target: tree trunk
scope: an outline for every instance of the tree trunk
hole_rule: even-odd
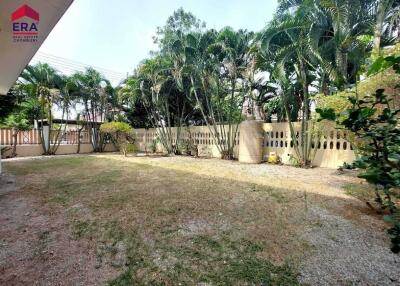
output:
[[[303,96],[303,103],[301,123],[301,138],[302,146],[301,163],[302,167],[309,167],[311,163],[309,160],[309,152],[310,148],[309,143],[309,126],[308,122],[309,114],[309,95],[307,75],[307,69],[303,62],[300,65],[300,77],[302,82]]]
[[[12,134],[13,140],[13,144],[11,157],[16,157],[17,155],[16,150],[17,142],[17,138],[19,131],[17,128],[12,128],[13,136]]]
[[[79,129],[78,130],[78,134],[77,132],[78,139],[77,137],[78,141],[77,147],[77,151],[78,155],[80,153],[81,141],[80,137],[81,133],[81,132],[83,128]]]
[[[386,12],[393,2],[393,0],[382,0],[380,1],[379,1],[377,13],[376,17],[376,21],[374,29],[374,37],[372,55],[372,59],[374,60],[380,56],[380,47],[381,39],[383,28]]]
[[[342,89],[348,82],[348,70],[347,72],[348,64],[348,52],[344,50],[342,49],[344,48],[339,47],[336,52],[336,60],[338,69],[342,78],[343,82],[340,83],[340,89]]]
[[[51,103],[51,99],[48,99],[49,104],[48,111],[48,120],[49,130],[47,138],[48,140],[48,150],[46,150],[46,155],[51,155],[51,151],[50,153],[51,147],[51,142],[52,124],[52,112],[51,108],[52,104]]]

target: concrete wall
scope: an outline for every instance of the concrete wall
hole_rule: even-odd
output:
[[[31,145],[17,145],[17,157],[38,156],[43,155],[43,150],[41,144],[33,144]],[[61,144],[57,150],[56,155],[72,154],[76,154],[78,145],[74,144],[64,144],[66,145]],[[93,149],[91,144],[81,144],[80,149],[80,154],[88,153],[92,153]],[[107,144],[104,151],[109,152],[117,151],[113,144]],[[4,147],[10,147],[10,149],[5,154],[6,157],[9,157],[11,155],[11,146],[7,145]]]
[[[261,144],[263,160],[266,160],[270,152],[275,152],[284,164],[290,164],[290,158],[294,154],[294,150],[291,146],[291,139],[289,125],[286,123],[263,123],[262,126],[261,134],[257,134],[256,138],[247,138],[243,140],[243,135],[237,134],[237,143],[234,152],[237,159],[239,154],[239,149],[244,150],[258,147],[250,146],[248,147],[240,146],[240,144]],[[353,162],[355,158],[355,154],[350,143],[346,140],[347,132],[337,130],[332,126],[328,124],[321,129],[323,134],[319,141],[314,143],[317,149],[315,157],[312,163],[315,166],[333,168],[341,166],[344,162],[349,163]],[[215,144],[211,133],[207,126],[195,126],[190,128],[191,137],[186,129],[181,129],[181,140],[188,140],[191,138],[192,142],[197,145],[199,156],[216,157],[221,157]],[[136,129],[136,144],[139,151],[146,151],[151,152],[150,143],[158,137],[156,129]],[[294,123],[294,132],[300,132],[301,127],[299,123]],[[162,145],[158,142],[157,147],[157,151],[163,151]],[[172,127],[172,135],[176,135],[177,129]],[[243,141],[239,142],[239,136]],[[244,129],[240,129],[242,133]]]
[[[235,139],[236,145],[234,149],[234,157],[239,158],[239,150],[262,149],[262,159],[266,160],[271,151],[276,153],[284,164],[291,164],[290,158],[295,154],[292,145],[289,126],[287,123],[262,123],[259,132],[247,132],[242,128],[247,125],[243,123]],[[351,145],[346,139],[347,137],[346,131],[336,130],[330,125],[325,125],[322,129],[322,136],[318,142],[315,142],[317,152],[313,161],[313,165],[323,167],[336,168],[345,162],[350,163],[354,161],[355,155]],[[181,129],[180,133],[181,145],[190,140],[195,147],[196,145],[199,156],[214,157],[220,158],[221,155],[214,141],[212,134],[207,126],[194,126],[189,129],[185,128]],[[157,129],[135,129],[136,143],[138,150],[144,152],[151,152],[151,143],[158,138]],[[19,157],[28,156],[36,156],[41,155],[43,151],[40,144],[23,144],[17,146],[17,153]],[[61,144],[56,154],[75,154],[77,149],[77,144]],[[81,144],[80,153],[89,153],[93,152],[91,144]],[[0,138],[0,143],[10,142],[9,134],[4,133],[5,135]],[[25,135],[21,137],[21,142],[28,139],[32,141],[35,137],[29,132],[29,137]],[[111,144],[107,144],[105,151],[116,151],[115,147]],[[300,132],[300,123],[294,123],[294,132]],[[163,152],[163,146],[158,141],[157,146],[157,152]],[[176,139],[177,128],[171,128],[172,136]],[[11,150],[6,152],[6,156],[11,154]],[[228,125],[223,127],[227,129]]]
[[[312,163],[315,166],[332,168],[336,168],[343,165],[344,162],[349,163],[353,162],[355,158],[355,154],[350,143],[345,139],[347,136],[347,131],[337,130],[330,125],[326,125],[321,129],[322,135],[319,140],[314,142],[317,151],[314,159]],[[264,141],[263,145],[264,149],[263,153],[265,158],[271,152],[276,152],[284,164],[289,164],[291,156],[295,153],[294,148],[291,147],[292,145],[289,126],[287,123],[263,123],[264,137]],[[294,123],[294,131],[299,133],[301,128],[300,123]]]
[[[221,155],[218,149],[217,145],[214,144],[214,139],[208,127],[206,126],[192,126],[189,130],[186,128],[181,129],[180,136],[181,142],[186,142],[191,140],[192,144],[197,145],[197,148],[199,156],[220,158]],[[147,130],[145,129],[135,129],[135,133],[136,145],[139,151],[145,152],[146,150],[151,153],[151,145],[153,140],[157,140],[158,136],[156,129],[151,128]],[[239,146],[238,147],[239,139],[239,134],[237,134],[236,141],[236,145],[234,148],[234,154],[235,158],[238,158]],[[157,152],[164,152],[163,147],[161,143],[157,143]],[[175,127],[170,129],[174,139],[178,131]],[[172,143],[176,144],[175,139]],[[228,125],[223,127],[228,128]]]

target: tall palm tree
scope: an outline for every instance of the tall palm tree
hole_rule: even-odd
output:
[[[94,151],[99,152],[103,151],[104,145],[103,135],[99,132],[99,126],[98,122],[102,122],[106,120],[110,114],[112,108],[110,102],[113,101],[114,94],[111,86],[108,80],[97,71],[94,69],[89,67],[83,72],[78,72],[71,76],[71,81],[76,91],[73,94],[76,100],[82,104],[84,108],[84,119],[87,123],[92,134],[91,141]]]
[[[140,93],[143,103],[153,127],[156,128],[160,142],[169,154],[173,154],[176,152],[178,144],[174,145],[173,142],[174,140],[172,131],[173,123],[173,117],[170,111],[169,98],[172,87],[170,79],[171,79],[169,72],[170,64],[166,58],[161,56],[156,56],[155,58],[147,59],[140,67],[138,72]],[[179,138],[177,138],[177,143],[179,142]]]
[[[372,54],[373,59],[375,59],[380,55],[381,39],[384,33],[384,29],[385,23],[388,19],[391,24],[399,20],[394,18],[396,18],[395,10],[399,15],[399,10],[400,2],[393,0],[379,0],[376,11],[376,18],[374,30],[374,38]],[[389,24],[389,31],[391,28]]]
[[[280,91],[281,101],[285,109],[287,119],[289,124],[292,142],[296,156],[301,166],[309,166],[311,163],[311,142],[312,138],[310,130],[310,94],[309,90],[318,61],[318,57],[313,52],[309,45],[308,38],[310,24],[303,16],[298,12],[294,14],[289,12],[274,19],[261,35],[261,42],[260,49],[265,54],[264,61],[272,60],[274,64],[272,75],[280,87]],[[291,97],[295,96],[295,88],[298,83],[301,88],[298,95],[300,96],[302,103],[301,121],[300,142],[298,140],[291,118],[291,112],[289,104]]]
[[[280,6],[278,9],[278,19],[282,19],[288,14],[301,16],[303,20],[308,26],[307,38],[309,43],[309,47],[319,61],[320,71],[321,91],[327,94],[326,84],[332,84],[340,91],[356,81],[357,73],[364,61],[366,49],[373,44],[365,42],[365,38],[372,37],[372,27],[374,23],[377,6],[376,1],[370,0],[321,0],[303,1],[285,0],[280,2]]]
[[[171,46],[171,50],[175,58],[179,59],[175,69],[178,75],[174,78],[178,81],[186,76],[189,80],[190,90],[197,103],[197,107],[200,111],[214,141],[222,157],[228,159],[232,158],[239,124],[241,120],[241,112],[246,95],[251,90],[246,73],[251,62],[249,50],[253,34],[243,31],[235,31],[230,28],[225,28],[219,32],[211,30],[201,34],[197,33],[179,34]]]
[[[27,66],[21,75],[20,85],[24,86],[25,90],[39,100],[42,111],[46,118],[50,131],[52,128],[53,113],[52,115],[53,106],[59,95],[59,89],[62,84],[62,79],[56,70],[47,64],[39,63],[32,66]],[[45,133],[43,127],[44,123],[44,119],[42,116],[39,120],[39,132],[42,144],[44,154],[52,154],[50,147],[51,132]],[[48,144],[44,143],[48,141]]]

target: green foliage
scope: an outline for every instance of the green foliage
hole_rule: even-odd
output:
[[[376,197],[375,201],[389,213],[383,218],[393,226],[388,230],[392,243],[392,251],[397,253],[400,252],[400,209],[398,201],[400,197],[400,138],[399,119],[400,109],[395,107],[391,103],[391,98],[384,94],[384,90],[379,88],[373,96],[360,99],[354,96],[348,98],[352,106],[345,111],[347,118],[343,120],[341,114],[337,114],[331,109],[318,111],[322,119],[337,120],[337,124],[351,131],[366,143],[359,147],[361,155],[353,164],[361,170],[359,177],[366,179],[368,182],[376,186],[375,193]],[[387,63],[378,59],[373,66],[374,71],[378,72],[388,68]],[[400,73],[400,68],[396,64],[399,57],[391,63],[397,73]]]
[[[130,154],[136,153],[137,149],[135,144],[133,143],[128,143],[126,147],[127,154],[128,153],[132,153]]]
[[[53,126],[53,111],[55,106],[62,112],[61,119],[65,119],[69,117],[70,111],[73,104],[82,104],[87,124],[92,132],[91,141],[95,151],[100,151],[104,148],[101,136],[98,131],[98,120],[102,121],[107,119],[108,110],[114,110],[115,102],[113,90],[108,81],[99,73],[90,67],[84,72],[80,72],[70,76],[65,76],[46,63],[39,63],[35,65],[28,65],[21,74],[20,78],[13,88],[13,93],[24,98],[21,104],[22,108],[30,110],[28,118],[32,124],[34,120],[38,120],[39,134],[42,142],[46,141],[50,141],[50,132],[46,137],[42,127],[45,120],[51,129],[57,129],[56,133],[60,134],[65,131],[66,125],[62,126]],[[55,154],[60,143],[61,136],[56,136],[53,140],[53,144],[42,144],[44,154]]]
[[[392,56],[388,56],[386,57],[380,57],[373,63],[368,71],[368,75],[372,75],[387,69],[391,68],[395,69],[395,70],[400,68],[400,57]]]
[[[19,107],[17,112],[12,113],[7,116],[4,121],[3,124],[0,124],[0,128],[4,127],[7,128],[12,128],[13,132],[12,136],[13,140],[12,145],[12,152],[11,156],[13,157],[17,156],[16,150],[17,146],[17,137],[20,131],[23,131],[28,130],[32,128],[32,124],[29,120],[29,113],[28,115],[29,110],[23,107]]]
[[[100,128],[100,132],[104,134],[108,134],[111,138],[115,144],[120,150],[123,154],[125,156],[126,156],[128,152],[128,147],[131,151],[132,147],[131,144],[133,143],[134,139],[133,134],[133,130],[129,124],[125,122],[119,122],[113,121],[115,122],[110,122],[101,124]]]
[[[178,32],[186,33],[195,32],[199,32],[207,25],[203,22],[195,17],[192,13],[186,11],[182,8],[177,9],[179,10],[174,11],[172,15],[167,19],[166,24],[162,27],[157,27],[156,35],[153,39],[155,43],[158,43],[161,49],[167,48],[169,41],[173,40]]]
[[[81,104],[84,108],[82,114],[86,120],[87,124],[90,128],[92,133],[91,142],[93,149],[97,152],[102,152],[105,145],[104,135],[98,128],[98,121],[113,120],[115,111],[119,110],[118,105],[117,96],[109,81],[99,72],[90,67],[83,72],[78,72],[72,75],[67,81],[68,92],[75,103]]]
[[[157,139],[153,139],[149,145],[149,147],[152,153],[156,153],[157,151],[157,145],[160,141],[159,138],[155,138]]]
[[[279,122],[286,118],[285,110],[283,106],[282,101],[280,97],[275,97],[271,99],[264,105],[264,110],[267,116],[267,121],[270,121],[271,119],[271,115],[276,114],[277,114],[278,119],[278,123]]]
[[[176,40],[172,43],[171,48],[177,72],[174,77],[177,84],[189,90],[190,97],[194,99],[196,108],[200,111],[204,121],[207,125],[220,153],[224,159],[233,159],[234,139],[238,130],[238,125],[242,119],[243,104],[252,91],[254,80],[254,67],[252,63],[253,56],[250,51],[251,42],[254,38],[254,34],[243,30],[235,31],[231,28],[227,27],[218,32],[210,30],[200,34],[191,33],[187,34],[179,34]],[[190,80],[185,84],[183,79]]]
[[[32,126],[27,118],[26,114],[25,114],[23,112],[11,114],[4,120],[4,126],[8,128],[12,128],[19,131],[28,130],[32,128]]]
[[[13,113],[14,112],[18,111],[18,108],[19,104],[25,100],[25,96],[16,91],[14,87],[8,94],[0,96],[0,122],[2,122],[8,115]]]
[[[106,133],[118,133],[116,132],[125,133],[129,133],[133,131],[133,130],[128,123],[122,122],[107,122],[109,123],[105,123],[101,124],[100,129],[101,132]]]
[[[335,94],[328,96],[321,94],[316,95],[314,98],[316,102],[317,109],[324,109],[324,110],[328,109],[332,109],[334,112],[339,113],[347,108],[349,108],[351,104],[348,100],[349,95],[350,96],[355,94],[353,90],[344,90],[346,91],[339,92]]]
[[[335,120],[336,118],[336,114],[334,109],[333,108],[323,109],[318,108],[316,111],[319,115],[320,113],[321,118],[328,120]]]

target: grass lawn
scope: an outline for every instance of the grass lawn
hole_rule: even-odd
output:
[[[382,222],[359,200],[348,195],[349,190],[362,186],[356,178],[325,169],[305,170],[282,166],[248,165],[212,159],[134,157],[125,159],[118,155],[97,155],[8,162],[4,166],[9,179],[9,190],[0,193],[1,257],[7,260],[0,263],[0,281],[7,284],[40,281],[42,285],[54,285],[60,279],[68,279],[71,284],[148,285],[220,285],[293,285],[322,282],[346,285],[357,281],[371,283],[382,276],[396,279],[396,269],[383,263],[383,256],[390,255]],[[335,252],[340,256],[341,252],[369,259],[346,271],[346,261],[326,261],[326,255],[335,260]],[[386,272],[373,278],[362,273],[372,262],[384,267]],[[362,236],[364,231],[372,236],[366,242]],[[351,239],[345,237],[350,229],[355,229]],[[367,245],[355,246],[358,239]],[[331,269],[322,265],[329,262]]]

